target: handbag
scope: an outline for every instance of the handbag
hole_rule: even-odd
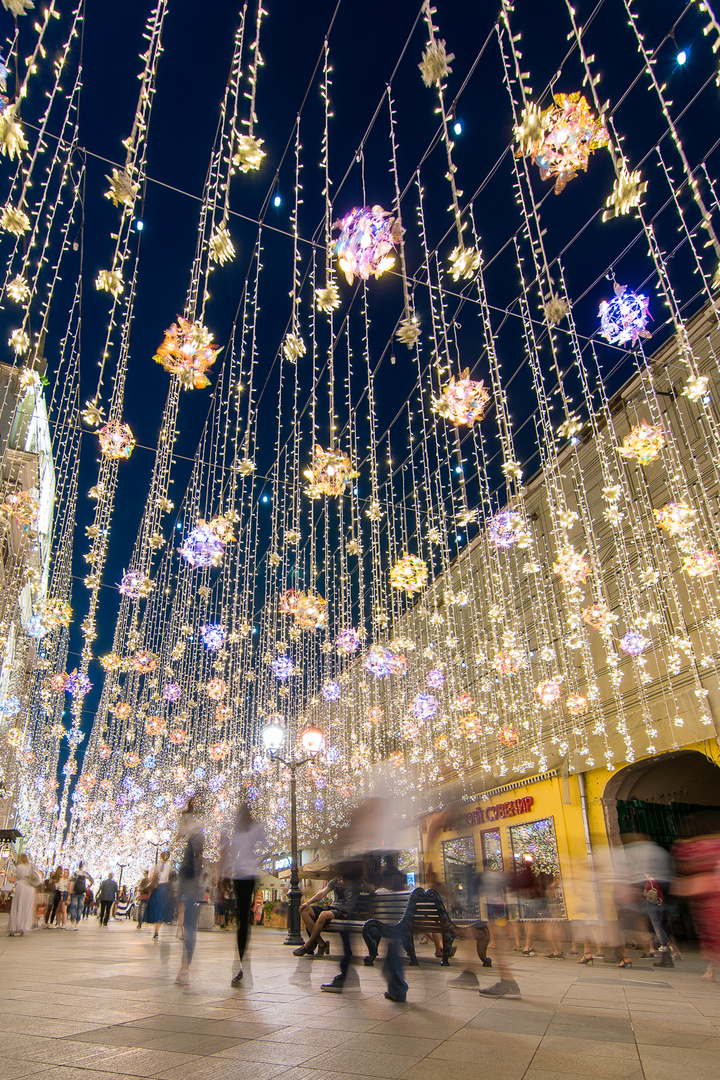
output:
[[[28,880],[30,885],[34,888],[38,887],[43,882],[43,878],[39,870],[32,866],[29,876]]]

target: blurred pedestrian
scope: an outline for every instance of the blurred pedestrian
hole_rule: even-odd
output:
[[[60,899],[60,892],[57,884],[62,876],[62,867],[58,866],[50,877],[48,883],[51,896],[51,900],[46,909],[45,918],[45,925],[50,926],[54,924]]]
[[[19,856],[14,876],[8,873],[8,880],[15,885],[11,905],[8,932],[8,936],[24,936],[32,927],[35,904],[35,883],[39,884],[41,880],[40,875],[30,861],[27,853],[23,853]]]
[[[243,802],[239,806],[235,816],[232,835],[225,839],[221,852],[220,863],[224,879],[231,880],[235,901],[238,959],[238,968],[230,984],[235,987],[239,986],[243,977],[242,961],[247,947],[249,932],[249,915],[261,860],[264,856],[267,843],[264,828],[253,816],[247,803]]]
[[[158,864],[155,869],[151,883],[152,889],[146,911],[145,919],[147,923],[154,924],[154,930],[153,941],[159,938],[160,924],[172,922],[173,908],[172,887],[169,880],[172,868],[170,862],[170,851],[163,851],[160,855]]]
[[[56,925],[64,929],[67,929],[67,909],[70,892],[70,877],[69,870],[63,866],[61,876],[58,881],[58,888],[60,896],[56,914]]]
[[[82,917],[84,919],[88,918],[90,914],[92,914],[94,910],[94,894],[92,888],[88,887],[85,893]]]
[[[183,946],[181,966],[175,981],[178,985],[187,986],[190,982],[190,966],[192,962],[196,945],[199,904],[201,898],[203,853],[204,847],[204,832],[201,818],[199,801],[194,796],[189,801],[180,823],[179,834],[185,841],[185,847],[178,871],[179,895]]]
[[[143,873],[142,877],[137,887],[137,930],[141,929],[143,921],[145,920],[145,913],[151,892],[151,877],[147,868]]]
[[[696,815],[688,822],[692,837],[676,842],[673,851],[679,875],[672,882],[671,890],[677,896],[687,897],[690,901],[692,912],[701,946],[701,954],[708,966],[702,978],[708,981],[716,982],[716,971],[720,969],[720,813],[707,811]]]

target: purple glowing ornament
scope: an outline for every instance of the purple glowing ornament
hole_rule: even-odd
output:
[[[634,657],[638,656],[647,648],[651,640],[636,630],[629,630],[619,642],[619,648],[628,655]]]
[[[649,301],[643,294],[637,294],[625,286],[616,284],[614,288],[615,296],[611,301],[602,301],[599,308],[600,325],[600,333],[610,344],[617,345],[635,344],[639,338],[649,338],[651,334],[645,329],[649,318]]]
[[[526,536],[525,524],[522,515],[509,509],[504,509],[492,516],[487,528],[488,538],[497,548],[506,549],[523,540]]]
[[[175,682],[167,683],[163,690],[163,697],[169,702],[176,702],[180,699],[182,692],[180,685]]]
[[[416,695],[413,701],[412,708],[414,714],[418,719],[425,720],[429,719],[438,713],[439,706],[439,701],[432,695],[424,692]]]
[[[316,811],[321,812],[325,809],[325,800],[321,797],[317,797],[314,804]]]
[[[371,647],[368,652],[363,665],[365,670],[378,677],[384,677],[390,674],[392,670],[392,653],[387,649],[382,646],[377,645]]]
[[[432,689],[439,690],[444,686],[446,679],[444,672],[438,668],[434,668],[429,671],[426,677],[426,685]]]
[[[206,648],[210,651],[214,651],[220,649],[224,644],[226,636],[226,632],[224,628],[221,624],[207,624],[201,627],[201,637]]]
[[[194,568],[201,568],[221,565],[224,551],[224,545],[210,525],[203,523],[195,527],[188,535],[178,550],[183,558]]]
[[[80,674],[75,670],[68,678],[65,687],[66,692],[73,697],[83,697],[88,694],[91,689],[93,684],[86,675]]]
[[[271,666],[273,673],[277,679],[282,680],[288,679],[294,672],[294,664],[291,657],[284,655],[276,658],[271,662]]]
[[[340,632],[336,640],[336,647],[338,652],[347,655],[352,655],[358,650],[361,644],[361,634],[354,628],[350,628]]]
[[[355,277],[366,280],[373,276],[377,278],[394,264],[394,257],[390,254],[403,234],[398,222],[380,207],[376,206],[355,208],[333,226],[340,229],[340,235],[334,247],[340,268],[351,286]]]
[[[338,700],[341,695],[341,684],[335,680],[332,680],[322,686],[321,693],[324,700],[328,702],[333,702]]]

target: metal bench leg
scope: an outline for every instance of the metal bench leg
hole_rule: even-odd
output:
[[[442,931],[443,947],[443,953],[441,961],[441,966],[448,966],[450,954],[455,936],[449,928],[443,927]]]
[[[378,954],[379,945],[382,935],[378,922],[375,920],[371,920],[364,924],[362,931],[363,938],[368,950],[368,954],[364,959],[365,966],[372,966]]]
[[[414,936],[412,930],[412,923],[410,927],[403,932],[402,939],[403,946],[409,958],[409,962],[411,966],[419,966],[419,962],[416,955],[414,941]]]

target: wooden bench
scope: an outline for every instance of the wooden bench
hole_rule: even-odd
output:
[[[334,932],[348,934],[360,932],[369,950],[363,962],[369,967],[375,962],[381,938],[393,938],[402,944],[413,967],[419,963],[414,949],[414,933],[441,933],[443,945],[442,965],[448,965],[455,938],[472,936],[477,944],[478,954],[484,966],[491,966],[492,960],[486,956],[489,934],[487,926],[479,920],[466,926],[460,926],[449,917],[441,897],[436,891],[417,888],[413,892],[361,894],[357,906],[350,919],[335,919],[323,928],[323,933]]]

